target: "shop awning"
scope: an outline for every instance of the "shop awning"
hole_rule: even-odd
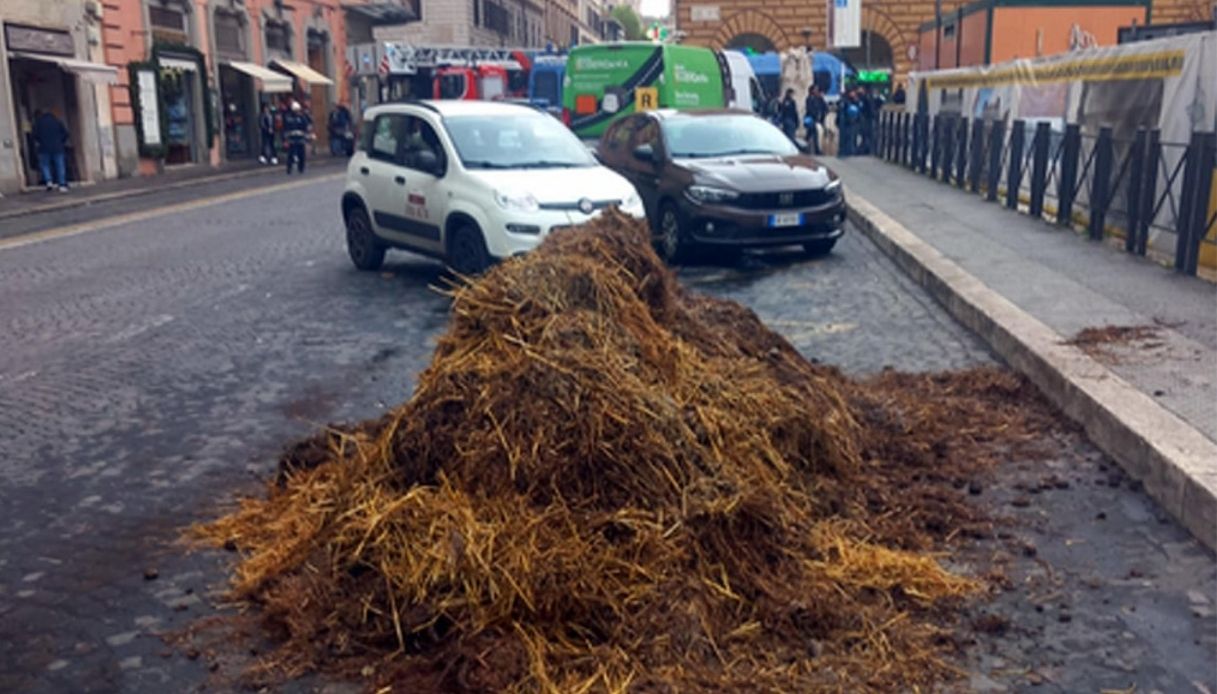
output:
[[[265,93],[277,93],[290,92],[292,88],[292,81],[290,77],[252,63],[236,61],[226,61],[224,65],[241,72],[260,81],[262,85],[261,91]]]
[[[19,52],[11,52],[9,58],[18,58],[38,61],[55,65],[88,81],[99,84],[118,84],[118,73],[117,68],[106,64],[56,56]]]
[[[333,81],[306,65],[292,61],[282,60],[273,60],[272,65],[285,71],[298,78],[309,85],[321,85],[326,86],[333,85]]]

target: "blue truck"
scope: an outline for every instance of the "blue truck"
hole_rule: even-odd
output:
[[[563,91],[566,67],[566,55],[539,54],[532,57],[532,66],[528,80],[528,100],[535,106],[560,117],[563,104]]]

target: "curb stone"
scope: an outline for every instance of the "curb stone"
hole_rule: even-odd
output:
[[[983,339],[1007,364],[1024,375],[1069,417],[1083,427],[1091,441],[1120,464],[1131,477],[1142,482],[1147,492],[1210,550],[1217,550],[1217,444],[1079,349],[1065,344],[1065,338],[1009,301],[852,190],[847,197],[849,219],[887,255],[950,312],[952,316]]]

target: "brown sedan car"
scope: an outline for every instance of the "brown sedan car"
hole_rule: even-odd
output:
[[[670,261],[679,261],[698,248],[731,249],[800,244],[811,254],[827,254],[844,231],[845,203],[839,179],[831,170],[801,152],[775,126],[749,113],[736,111],[654,111],[624,117],[608,128],[597,146],[597,156],[607,166],[631,180],[642,198],[661,253]]]

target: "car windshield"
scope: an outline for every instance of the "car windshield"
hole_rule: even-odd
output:
[[[745,114],[730,115],[677,117],[664,120],[662,126],[667,146],[673,158],[704,158],[746,154],[792,155],[797,153],[797,148],[782,132],[768,122],[754,116]]]
[[[464,166],[471,169],[538,168],[570,168],[595,166],[596,162],[585,146],[561,123],[548,115],[532,111],[517,114],[486,116],[456,116],[445,118],[445,125]]]

